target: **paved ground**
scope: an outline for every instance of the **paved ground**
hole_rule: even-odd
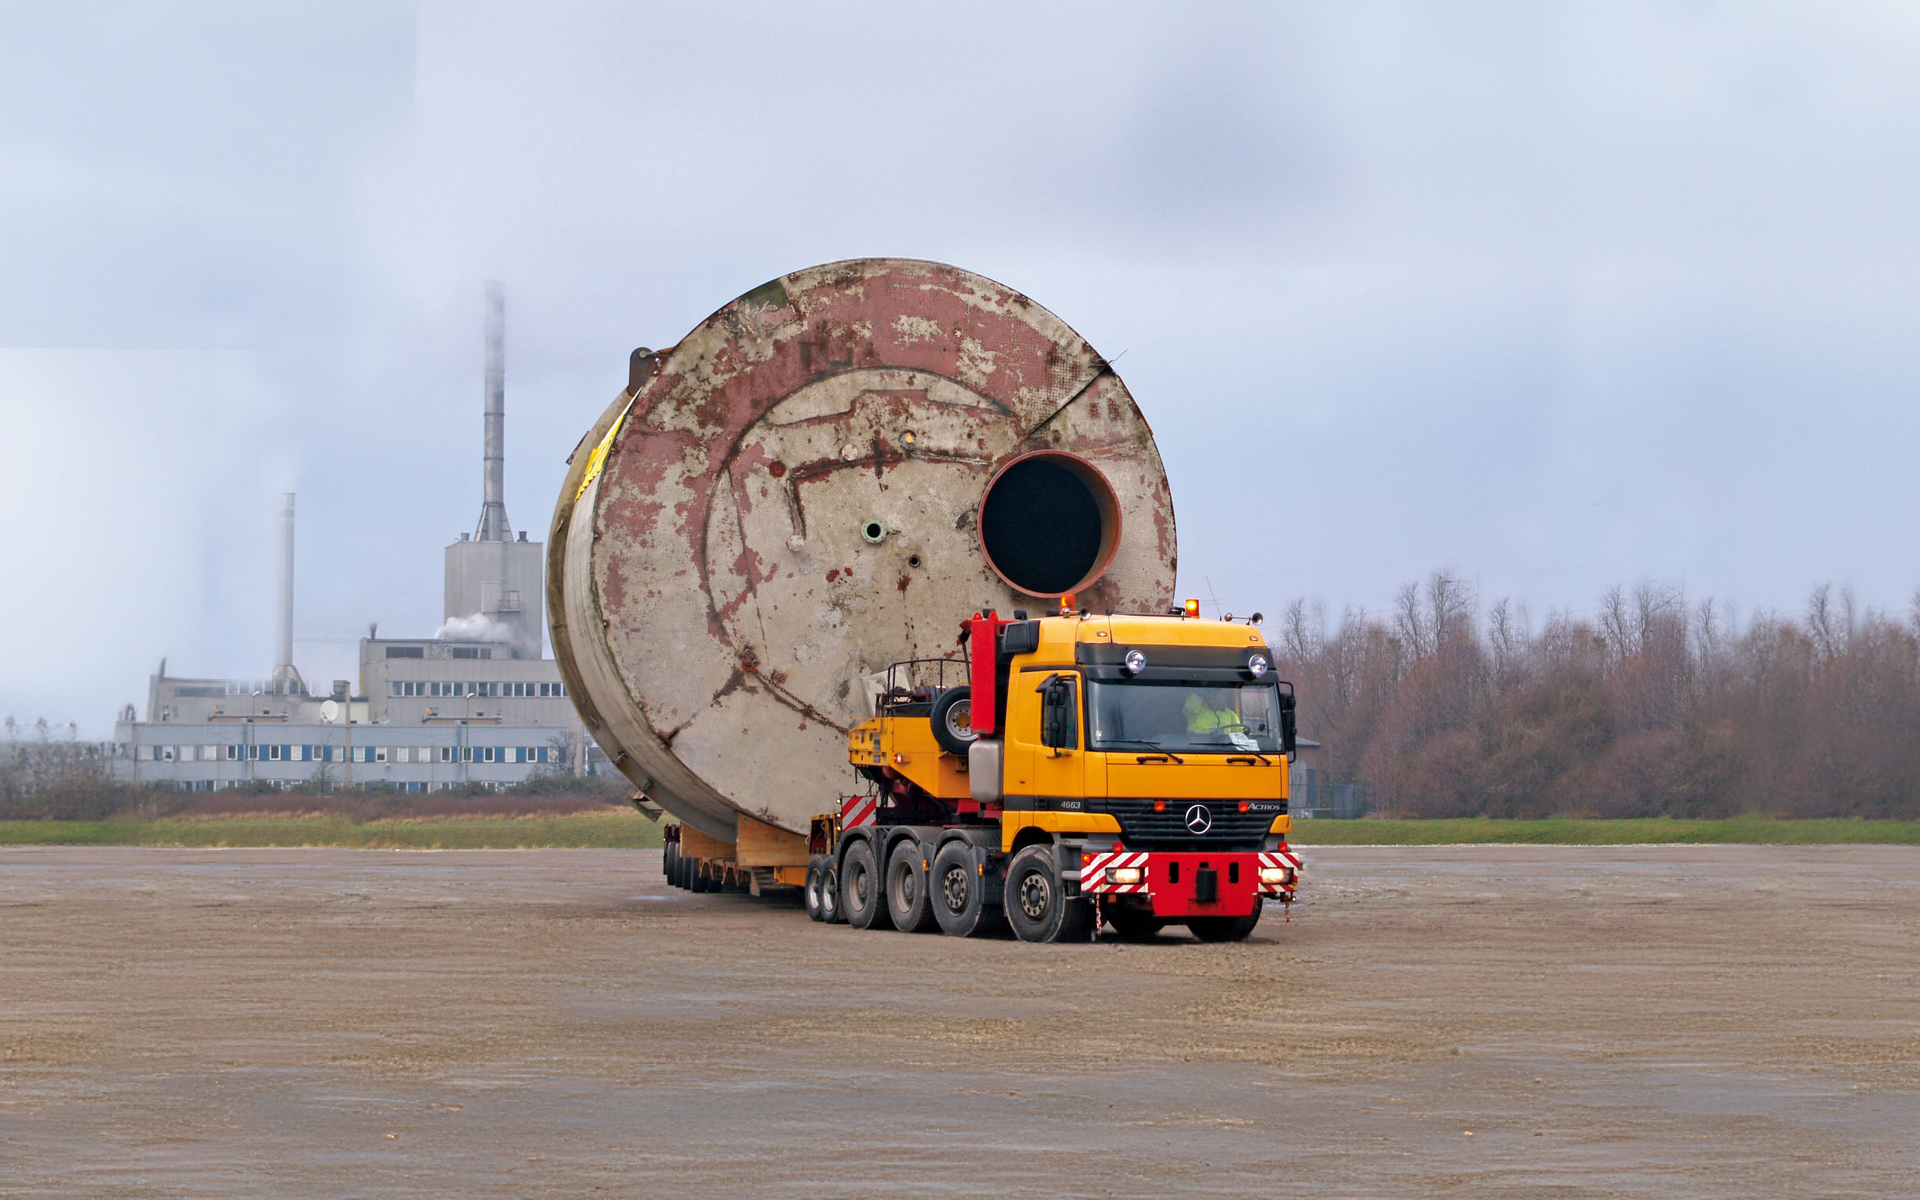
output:
[[[1286,925],[1274,913],[1246,945],[1052,946],[857,932],[739,896],[688,896],[658,882],[658,852],[444,852],[37,849],[0,851],[0,1195],[1009,1195],[1624,1196],[1920,1196],[1920,849],[1488,847],[1312,851],[1305,904]]]

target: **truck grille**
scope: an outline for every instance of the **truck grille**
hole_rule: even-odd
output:
[[[1104,807],[1118,819],[1127,848],[1137,850],[1250,850],[1260,848],[1273,821],[1285,812],[1284,802],[1272,801],[1257,802],[1249,812],[1239,812],[1237,801],[1169,800],[1164,801],[1165,811],[1155,812],[1153,800],[1107,800]],[[1187,813],[1197,804],[1205,808],[1212,823],[1204,833],[1196,834],[1187,827]]]

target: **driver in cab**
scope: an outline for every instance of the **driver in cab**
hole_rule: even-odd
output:
[[[1183,707],[1187,732],[1196,734],[1228,729],[1243,728],[1239,715],[1231,709],[1218,709],[1209,707],[1196,692],[1189,692]]]

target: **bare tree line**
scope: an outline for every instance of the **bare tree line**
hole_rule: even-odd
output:
[[[1551,613],[1537,633],[1524,605],[1503,598],[1482,609],[1470,585],[1446,570],[1404,586],[1386,614],[1350,608],[1330,631],[1321,606],[1297,599],[1284,612],[1274,649],[1300,694],[1303,735],[1322,742],[1320,765],[1330,780],[1370,782],[1386,810],[1421,816],[1717,816],[1754,812],[1785,816],[1920,818],[1920,589],[1905,617],[1857,604],[1849,588],[1815,587],[1798,619],[1762,610],[1739,629],[1730,608],[1709,598],[1691,604],[1680,588],[1655,584],[1609,589],[1592,616]]]

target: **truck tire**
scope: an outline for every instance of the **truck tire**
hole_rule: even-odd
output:
[[[676,844],[669,843],[663,850],[662,874],[666,881],[671,884],[674,880],[678,857]]]
[[[821,893],[824,855],[813,855],[807,866],[803,891],[806,911],[811,921],[820,922],[825,921]]]
[[[1250,915],[1243,917],[1203,917],[1190,919],[1187,923],[1190,930],[1197,939],[1204,942],[1224,942],[1245,940],[1260,921],[1261,907],[1256,899],[1256,907]]]
[[[1153,915],[1150,909],[1114,902],[1105,907],[1106,920],[1112,925],[1121,941],[1134,942],[1152,940],[1169,922]]]
[[[838,871],[833,857],[827,854],[823,859],[820,880],[821,921],[829,924],[844,923],[844,916],[840,904]]]
[[[930,904],[941,930],[951,936],[982,936],[1003,931],[1007,925],[1002,906],[985,904],[986,890],[972,848],[964,842],[950,841],[939,849],[927,882]]]
[[[1030,942],[1069,942],[1087,940],[1090,904],[1086,898],[1067,899],[1052,844],[1032,845],[1015,854],[1008,866],[1004,907],[1009,925],[1020,940]]]
[[[922,865],[924,861],[918,840],[908,836],[896,842],[888,858],[885,892],[889,917],[894,927],[903,932],[926,932],[935,928],[936,920],[928,892],[927,872]]]
[[[888,928],[888,920],[884,884],[871,840],[863,837],[850,844],[842,856],[839,875],[841,908],[849,924],[858,929]]]
[[[979,737],[972,729],[970,717],[970,686],[961,686],[942,691],[932,704],[929,716],[934,738],[942,749],[963,759],[967,757],[971,746]]]

